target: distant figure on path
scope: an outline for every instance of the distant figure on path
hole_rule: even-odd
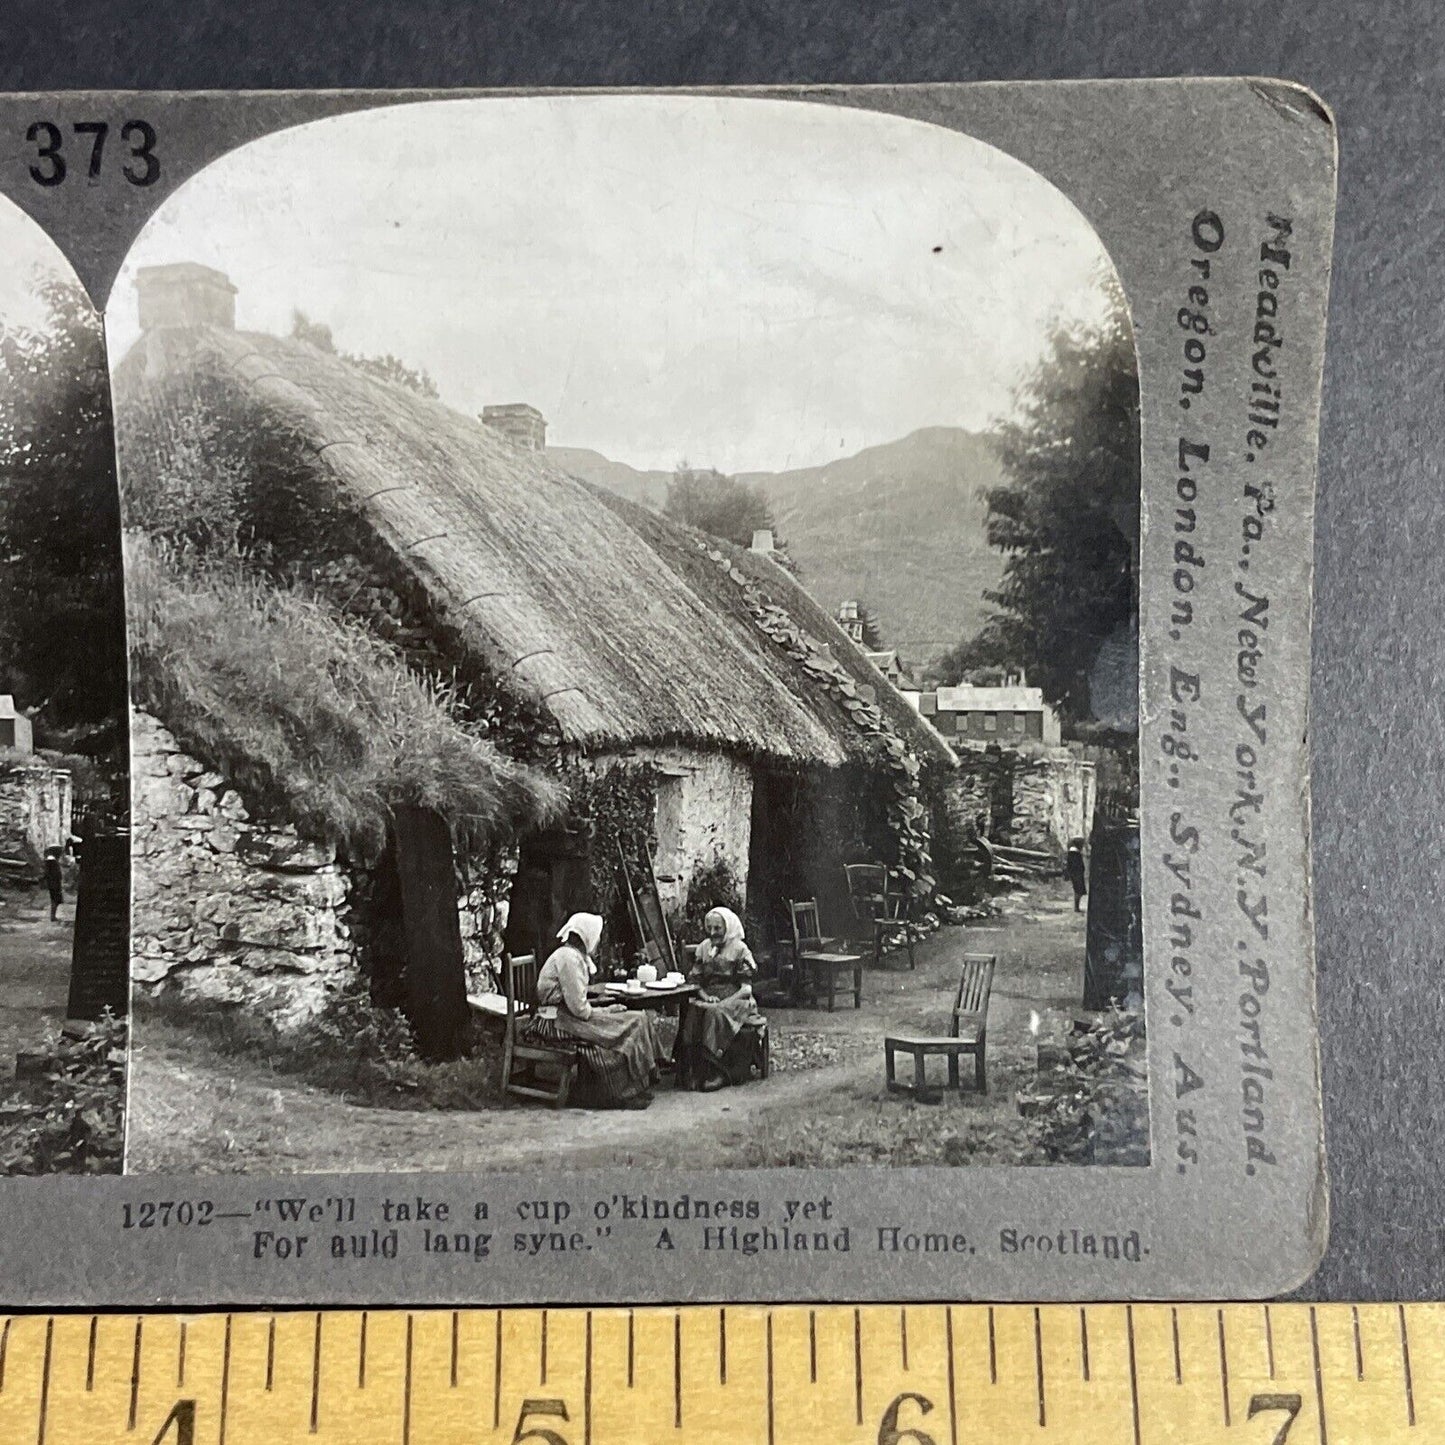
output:
[[[59,908],[63,901],[63,881],[61,863],[62,849],[58,846],[50,846],[44,852],[44,876],[50,900],[51,910],[50,916],[52,921],[57,920]]]
[[[1065,872],[1074,890],[1074,911],[1080,911],[1082,902],[1087,890],[1084,851],[1084,840],[1080,838],[1070,839],[1066,853]]]

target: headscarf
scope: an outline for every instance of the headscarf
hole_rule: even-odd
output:
[[[733,910],[720,906],[710,910],[705,917],[705,925],[719,919],[724,925],[724,937],[721,945],[715,946],[711,937],[705,938],[702,947],[707,950],[706,957],[710,959],[715,958],[725,962],[734,962],[744,949],[744,931],[742,922]]]
[[[579,912],[571,915],[558,932],[557,937],[565,943],[573,935],[581,940],[589,960],[596,950],[599,944],[604,925],[603,917],[595,914]]]

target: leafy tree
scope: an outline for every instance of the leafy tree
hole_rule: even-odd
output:
[[[301,310],[293,310],[291,337],[326,353],[334,355],[376,379],[402,386],[420,395],[434,399],[438,397],[439,391],[434,379],[423,368],[412,368],[391,353],[374,356],[337,352],[331,328],[325,324],[313,321]]]
[[[37,329],[0,327],[0,671],[20,705],[36,710],[37,743],[107,760],[107,766],[123,767],[126,745],[127,680],[119,505],[114,463],[109,385],[101,321],[78,285],[56,279],[39,284],[47,321]]]
[[[676,468],[667,490],[664,512],[668,517],[744,547],[750,545],[755,531],[772,528],[773,524],[767,501],[760,488],[711,469],[691,468],[684,460]]]
[[[1138,384],[1130,324],[1122,292],[1110,282],[1110,309],[1101,321],[1087,326],[1057,327],[1046,354],[1016,390],[1014,414],[997,428],[999,453],[1008,480],[987,492],[987,540],[1007,556],[1001,585],[986,595],[996,609],[980,631],[937,660],[930,669],[932,679],[948,683],[980,668],[1021,667],[1068,721],[1091,717],[1088,676],[1103,641],[1136,613],[1140,476]]]

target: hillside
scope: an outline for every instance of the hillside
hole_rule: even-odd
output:
[[[844,599],[857,598],[873,609],[888,645],[899,647],[908,663],[924,663],[978,628],[988,611],[982,593],[998,584],[1003,558],[985,543],[983,491],[1001,480],[1001,468],[988,438],[956,428],[927,428],[822,466],[777,473],[742,473],[743,479],[761,486],[769,499],[780,536],[786,540],[808,591],[832,612]],[[571,472],[647,506],[662,507],[669,473],[637,470],[582,448],[548,448],[549,457]]]

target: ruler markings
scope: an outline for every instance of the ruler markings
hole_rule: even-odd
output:
[[[1272,1317],[1269,1305],[1267,1303],[1264,1307],[1265,1334],[1268,1375],[1271,1380],[1276,1379],[1276,1370],[1273,1335]]]
[[[591,1310],[587,1310],[585,1321],[584,1370],[584,1445],[591,1445],[592,1429],[593,1355],[593,1318]]]
[[[1224,1312],[1221,1308],[1216,1311],[1217,1317],[1218,1345],[1223,1418],[1226,1428],[1232,1425],[1231,1419],[1228,1360]]]
[[[775,1445],[775,1384],[774,1365],[773,1320],[772,1312],[768,1311],[766,1318],[765,1337],[766,1367],[766,1413],[767,1445]]]
[[[994,1307],[989,1306],[987,1315],[988,1323],[989,1369],[991,1384],[997,1385],[997,1366]]]
[[[1133,1445],[1141,1445],[1141,1423],[1137,1371],[1137,1364],[1133,1312],[1132,1306],[1126,1306],[1126,1328],[1132,1415]],[[1171,1310],[1174,1320],[1174,1335],[1176,1350],[1176,1383],[1178,1383],[1177,1326],[1177,1311]]]
[[[1176,1307],[1170,1307],[1174,1373],[1176,1385],[1182,1385],[1183,1381],[1178,1320],[1178,1312]]]
[[[319,1424],[319,1395],[323,1318],[322,1313],[318,1311],[315,1315],[312,1370],[311,1397],[309,1424],[309,1433],[317,1434]]]
[[[703,1307],[626,1313],[636,1407],[621,1408],[623,1310],[551,1310],[548,1319],[548,1391],[572,1411],[573,1427],[555,1427],[576,1445],[614,1445],[666,1400],[665,1320],[672,1315],[674,1439],[706,1436],[723,1419],[731,1420],[739,1444],[797,1445],[798,1439],[852,1437],[846,1413],[849,1330],[855,1427],[870,1438],[888,1406],[903,1402],[899,1439],[919,1428],[940,1445],[971,1445],[972,1431],[958,1418],[991,1332],[996,1393],[986,1415],[996,1440],[1033,1432],[1056,1438],[1132,1438],[1104,1422],[1129,1408],[1134,1445],[1158,1445],[1171,1429],[1262,1431],[1252,1416],[1301,1394],[1315,1405],[1317,1445],[1331,1445],[1332,1436],[1376,1442],[1425,1437],[1429,1407],[1416,1402],[1418,1374],[1425,1400],[1436,1389],[1437,1307],[1396,1305],[1393,1325],[1383,1307],[1274,1304],[1269,1326],[1254,1307],[1125,1305],[1123,1338],[1115,1345],[1118,1314],[1101,1306],[870,1307],[867,1332],[861,1308],[726,1306],[712,1322]],[[165,1410],[161,1445],[291,1445],[307,1435],[340,1444],[356,1419],[372,1418],[368,1441],[447,1445],[462,1440],[466,1407],[439,1387],[445,1360],[460,1386],[462,1314],[485,1322],[484,1311],[312,1311],[256,1317],[220,1315],[164,1320],[92,1315],[74,1321],[0,1319],[8,1366],[0,1437],[46,1445],[105,1438],[129,1403],[124,1438],[150,1445]],[[533,1326],[496,1310],[497,1353],[468,1371],[468,1401],[494,1368],[493,1429],[510,1434],[513,1404],[502,1399],[505,1334],[540,1342],[540,1308]],[[310,1407],[304,1366],[274,1372],[275,1338],[292,1358],[308,1323],[312,1334]],[[262,1399],[259,1363],[263,1319],[270,1378],[282,1412],[254,1416],[247,1402]],[[398,1375],[400,1433],[351,1389],[389,1392]],[[949,1428],[916,1425],[919,1399],[926,1413],[945,1402]],[[806,1310],[809,1375],[828,1395],[802,1395]],[[1188,1394],[1161,1396],[1173,1365]],[[537,1381],[539,1362],[519,1362],[519,1386]],[[1026,1386],[1028,1322],[1032,1322],[1034,1391]],[[717,1329],[718,1365],[706,1362],[708,1329]],[[1398,1329],[1399,1376],[1384,1358]],[[342,1336],[356,1341],[355,1380]],[[326,1355],[327,1320],[341,1327]],[[1267,1352],[1277,1384],[1263,1383]],[[142,1400],[146,1360],[155,1376]]]
[[[633,1309],[629,1309],[628,1314],[627,1349],[627,1384],[629,1389],[634,1387],[635,1381],[635,1317]]]
[[[948,1305],[945,1309],[945,1343],[947,1355],[947,1372],[950,1419],[950,1445],[958,1445],[955,1364],[953,1322],[953,1309]]]
[[[127,1431],[132,1431],[136,1429],[141,1367],[141,1356],[143,1325],[143,1317],[137,1317],[135,1327],[134,1336]]]
[[[1406,1395],[1407,1413],[1407,1424],[1413,1428],[1416,1424],[1416,1419],[1410,1349],[1406,1314],[1403,1304],[1397,1306],[1399,1323],[1404,1386]]]
[[[1328,1445],[1328,1437],[1316,1314],[1315,1308],[1310,1305],[1308,1313],[1310,1330],[1314,1378],[1318,1417],[1317,1429],[1320,1445]]]
[[[11,1323],[10,1319],[6,1319],[3,1326],[0,1330],[0,1393],[5,1389],[6,1360]]]
[[[267,1342],[267,1352],[265,1382],[265,1391],[272,1392],[274,1384],[274,1375],[276,1320],[274,1315],[269,1319]]]
[[[549,1324],[548,1311],[544,1308],[541,1312],[540,1333],[540,1382],[543,1386],[547,1383],[548,1369],[548,1342]]]
[[[39,1419],[37,1429],[37,1445],[45,1445],[45,1440],[49,1406],[51,1373],[52,1368],[54,1321],[52,1317],[47,1319],[39,1407]]]
[[[1047,1427],[1044,1363],[1042,1345],[1042,1333],[1040,1308],[1035,1306],[1033,1310],[1034,1338],[1037,1395],[1038,1403],[1038,1425],[1042,1429]]]
[[[500,1429],[500,1406],[503,1371],[503,1325],[501,1309],[498,1309],[495,1316],[495,1328],[493,1400],[493,1429]]]
[[[863,1365],[861,1331],[861,1311],[855,1307],[853,1311],[853,1325],[855,1400],[856,1423],[861,1426],[863,1422]]]
[[[225,1322],[218,1422],[218,1445],[225,1445],[229,1404],[231,1358],[232,1348],[232,1316],[227,1314]]]
[[[413,1334],[414,1326],[412,1313],[408,1313],[406,1318],[405,1351],[402,1410],[402,1445],[410,1445],[411,1433],[413,1370]]]

